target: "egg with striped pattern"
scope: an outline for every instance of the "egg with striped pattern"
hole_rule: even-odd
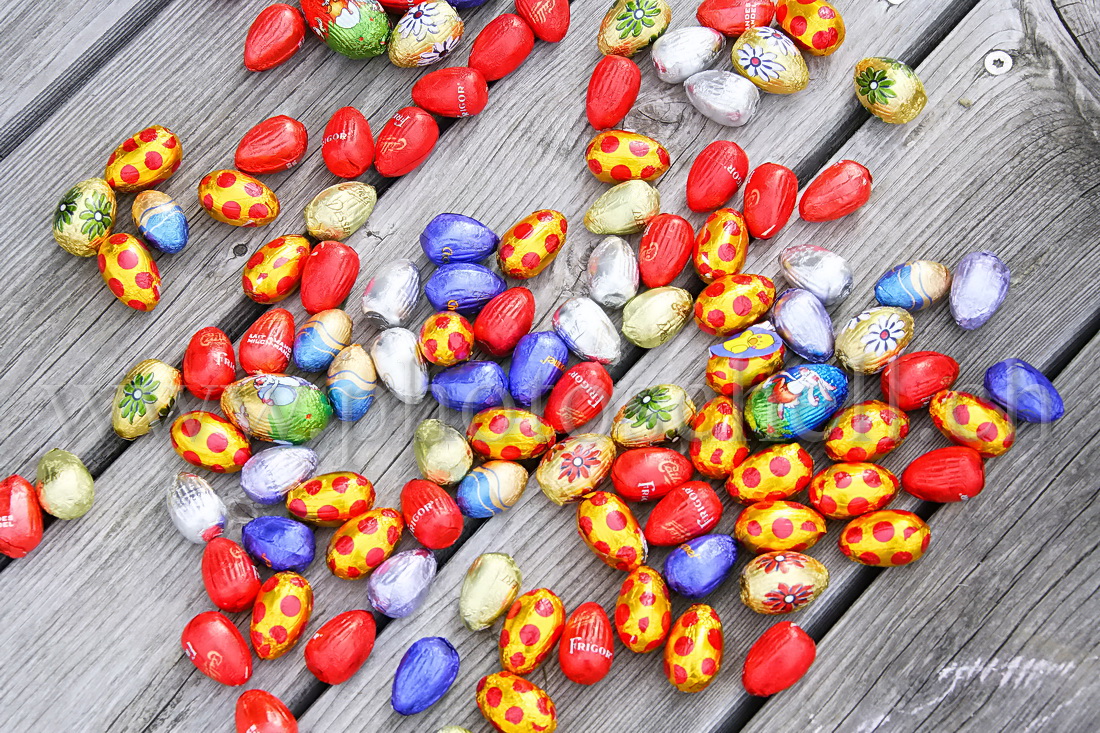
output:
[[[356,421],[362,418],[373,404],[377,385],[377,375],[372,358],[360,344],[352,344],[343,348],[333,360],[328,369],[326,381],[326,392],[335,417],[343,421]]]
[[[189,240],[189,225],[181,207],[169,196],[163,192],[150,190],[139,193],[134,200],[131,211],[133,220],[143,240],[148,244],[160,251],[169,254],[174,254],[183,250]]]
[[[917,260],[895,266],[882,275],[876,283],[874,288],[876,300],[883,306],[892,306],[915,312],[923,310],[939,302],[949,293],[951,284],[951,271],[940,263],[927,260]]]

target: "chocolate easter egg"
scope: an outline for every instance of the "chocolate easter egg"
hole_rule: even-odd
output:
[[[586,602],[577,607],[567,620],[559,646],[558,658],[563,674],[573,682],[588,685],[597,683],[607,675],[613,662],[614,652],[611,622],[602,606],[593,602]]]
[[[614,0],[601,22],[597,42],[600,52],[606,55],[632,56],[639,50],[652,43],[664,33],[671,19],[671,9],[665,0]]]
[[[302,274],[301,297],[303,305],[308,313],[313,314],[339,307],[348,295],[357,278],[360,267],[359,256],[354,249],[338,241],[326,240],[319,243],[309,254],[305,261]]]
[[[260,659],[275,659],[283,655],[297,643],[309,621],[313,605],[313,591],[308,581],[296,572],[278,572],[263,584],[252,613],[250,632],[250,637],[254,650]]]
[[[711,683],[720,670],[724,644],[722,624],[717,612],[710,606],[696,603],[677,619],[669,634],[664,653],[664,671],[669,682],[681,692],[693,693],[702,691]]]
[[[109,185],[117,191],[128,193],[154,187],[165,181],[174,174],[182,160],[182,148],[179,137],[169,129],[160,125],[153,125],[138,132],[122,143],[109,157],[105,170],[104,177]]]
[[[701,292],[694,306],[695,321],[700,330],[724,338],[735,332],[742,331],[762,318],[775,301],[775,285],[768,277],[752,274],[733,274],[716,279]]]
[[[622,235],[640,232],[660,211],[660,196],[657,190],[643,180],[628,180],[614,186],[606,191],[589,207],[584,217],[584,226],[594,234],[611,235]]]
[[[618,332],[602,308],[588,297],[573,297],[561,304],[554,313],[552,320],[554,330],[571,351],[581,359],[594,361],[604,364],[614,364],[621,356],[621,340]]]
[[[770,25],[774,17],[775,9],[773,0],[705,0],[697,7],[696,18],[700,25],[712,28],[731,38],[737,38],[750,28]]]
[[[706,534],[687,541],[669,553],[664,562],[664,576],[672,590],[689,599],[700,599],[708,595],[718,587],[731,571],[737,556],[737,547],[733,537],[723,534]]]
[[[334,4],[320,0],[304,0],[301,5],[306,21],[313,32],[333,50],[352,59],[366,59],[385,53],[390,39],[390,24],[383,8],[376,0],[350,0]]]
[[[69,253],[84,257],[95,256],[103,243],[111,234],[117,216],[117,203],[114,191],[103,179],[93,178],[79,182],[65,193],[54,211],[52,231],[56,242]]]
[[[614,442],[606,435],[588,433],[574,436],[558,443],[544,455],[536,473],[536,477],[545,495],[558,506],[566,503],[579,501],[596,490],[609,474],[616,452]]]
[[[488,103],[488,89],[485,77],[476,69],[468,67],[452,67],[435,71],[425,75],[412,86],[411,95],[415,104],[429,112],[445,117],[460,118],[478,115]]]
[[[714,212],[709,216],[696,236],[693,252],[693,261],[697,273],[704,282],[710,283],[722,277],[739,273],[747,257],[748,235],[743,216],[735,209],[723,208]]]
[[[297,722],[292,712],[279,698],[261,689],[253,689],[244,691],[237,700],[234,717],[237,733],[297,733],[298,728]]]
[[[312,562],[315,552],[315,537],[313,532],[308,526],[286,517],[271,515],[264,515],[251,520],[242,529],[242,545],[249,554],[260,563],[277,571],[291,570],[304,571]]]
[[[148,359],[138,363],[127,372],[116,389],[112,405],[112,426],[116,434],[129,441],[149,432],[151,426],[167,415],[179,394],[182,380],[179,370],[158,360]]]
[[[318,372],[327,370],[338,353],[349,345],[352,325],[350,317],[342,310],[336,308],[320,312],[310,317],[299,329],[294,339],[293,352],[295,364],[302,372]]]
[[[522,581],[522,575],[513,558],[505,553],[485,553],[476,558],[465,575],[459,598],[459,614],[465,626],[473,631],[480,631],[490,627],[492,623],[509,609],[517,595]]]
[[[705,70],[691,76],[683,84],[690,102],[701,114],[718,123],[726,126],[739,127],[748,123],[754,116],[759,105],[760,93],[756,86],[746,78],[732,72],[717,70]]]
[[[614,618],[617,635],[626,647],[635,653],[649,653],[662,645],[672,625],[671,612],[671,603],[667,587],[661,575],[653,568],[641,565],[630,573],[622,584],[616,603]]]
[[[251,456],[251,450],[247,437],[231,422],[214,413],[203,411],[192,411],[178,416],[171,428],[170,437],[172,444],[178,455],[190,464],[220,473],[231,473],[239,471]]]
[[[733,45],[731,55],[734,70],[745,77],[763,91],[776,94],[791,94],[805,89],[809,81],[808,67],[802,55],[791,39],[778,30],[766,26],[747,29]]]
[[[288,492],[314,475],[318,462],[318,457],[312,449],[302,446],[276,446],[256,452],[245,464],[240,475],[241,489],[249,499],[264,506],[283,502]]]
[[[445,486],[453,485],[462,479],[470,469],[472,462],[472,451],[464,436],[456,429],[436,419],[426,419],[420,423],[414,434],[413,441],[414,453],[418,467],[423,477],[430,482]]]
[[[745,180],[748,173],[749,160],[743,149],[734,142],[726,140],[718,140],[707,145],[696,157],[689,172],[687,182],[687,201],[690,209],[697,212],[712,211],[725,205]]]
[[[1020,359],[1007,359],[988,367],[982,383],[993,401],[1005,408],[1015,418],[1029,422],[1046,423],[1056,421],[1064,415],[1065,409],[1061,396],[1049,379],[1036,368]]]
[[[448,367],[469,359],[472,352],[474,339],[472,327],[464,317],[453,311],[442,311],[428,317],[421,327],[418,343],[421,353],[426,360],[439,366]]]
[[[501,357],[511,352],[521,337],[529,332],[533,322],[535,306],[533,293],[525,287],[513,287],[492,298],[479,312],[473,326],[475,339],[488,352],[494,356]]]
[[[690,479],[694,471],[693,466],[689,459],[673,449],[661,447],[646,447],[627,450],[617,457],[612,466],[611,477],[616,491],[627,501],[654,501],[661,498]]]
[[[564,371],[569,357],[568,348],[557,334],[551,331],[543,331],[529,334],[520,339],[514,351],[508,375],[509,390],[516,404],[528,408],[534,403],[541,400],[550,391],[560,378]]]
[[[860,313],[851,319],[836,335],[835,348],[838,362],[845,368],[857,373],[872,374],[879,372],[891,361],[896,358],[912,339],[914,331],[913,317],[905,309],[883,306]]]
[[[781,251],[778,258],[785,277],[794,287],[811,293],[826,306],[835,304],[847,297],[852,290],[853,276],[852,271],[844,258],[829,250],[815,245],[806,244],[788,247]]]
[[[791,613],[812,604],[829,586],[829,574],[827,568],[816,559],[794,551],[766,552],[754,558],[743,568],[740,578],[740,596],[743,603],[757,613],[772,615]]]
[[[515,71],[526,60],[534,45],[534,35],[530,26],[519,15],[504,12],[485,25],[472,44],[468,62],[469,66],[480,72],[488,82],[500,79]]]
[[[371,509],[363,514],[350,519],[338,528],[330,540],[326,555],[326,564],[334,576],[347,580],[362,579],[391,555],[400,539],[404,525],[401,515],[396,510],[389,508]]]
[[[669,440],[673,440],[686,431],[690,422],[696,411],[695,405],[682,388],[676,385],[662,384],[638,391],[619,411],[613,421],[611,436],[619,445],[630,448],[642,447]]]
[[[893,124],[902,124],[912,121],[921,113],[927,101],[923,83],[910,67],[894,59],[884,57],[864,58],[856,64],[853,79],[857,99],[870,112],[884,121]]]
[[[241,612],[252,607],[260,589],[261,582],[259,574],[251,558],[240,545],[224,537],[215,537],[205,544],[202,560],[202,572],[203,584],[210,599],[220,609],[231,612]]]
[[[437,484],[419,479],[413,479],[405,484],[401,493],[401,503],[402,515],[410,531],[419,542],[429,549],[441,549],[452,546],[458,539],[463,529],[463,520],[459,507],[453,498]]]
[[[592,552],[610,567],[628,572],[632,571],[645,563],[648,549],[644,534],[628,506],[615,494],[604,491],[597,491],[584,498],[577,506],[576,518],[578,533]]]
[[[668,285],[683,271],[685,265],[691,254],[695,236],[694,229],[688,221],[679,216],[671,214],[659,214],[646,225],[639,247],[638,258],[639,273],[643,283],[650,289]]]
[[[362,298],[362,308],[367,320],[383,329],[402,326],[411,314],[420,297],[420,275],[417,265],[410,259],[397,259],[382,265],[368,282]]]
[[[245,133],[237,147],[234,159],[235,168],[250,174],[268,174],[286,170],[297,164],[304,156],[307,148],[308,134],[306,128],[300,121],[285,115],[278,115],[262,121]]]
[[[544,413],[545,420],[559,433],[568,433],[580,428],[599,415],[607,405],[613,392],[613,383],[605,368],[597,362],[586,361],[575,365],[564,372],[550,393]]]
[[[811,482],[808,495],[811,505],[828,519],[846,519],[884,508],[896,496],[899,483],[893,473],[872,463],[858,462],[841,462],[833,465],[818,473]]]
[[[887,271],[875,284],[875,298],[881,305],[898,307],[914,312],[922,310],[936,303],[946,296],[950,288],[951,278],[950,271],[940,263],[927,260],[918,260],[898,265]]]
[[[554,443],[556,436],[553,428],[541,418],[525,410],[497,407],[484,410],[474,415],[465,434],[473,450],[480,455],[490,458],[508,460],[524,460],[541,455]]]
[[[841,533],[839,539],[840,550],[851,559],[861,564],[877,567],[893,567],[908,564],[920,559],[926,550],[931,539],[931,532],[927,524],[917,515],[907,511],[895,510],[882,510],[860,516],[852,520]]]
[[[402,328],[389,328],[377,336],[370,347],[370,354],[379,377],[388,389],[397,399],[406,404],[419,404],[427,393],[429,386],[427,367],[418,347],[417,337],[409,330]]]
[[[657,503],[646,522],[644,533],[648,543],[657,546],[671,546],[678,545],[708,532],[716,526],[723,513],[721,501],[712,487],[703,481],[688,481],[674,489]]]
[[[12,475],[0,482],[0,517],[4,518],[0,525],[0,553],[12,558],[22,558],[37,547],[41,540],[43,528],[42,513],[34,488],[29,482],[17,475]]]
[[[819,364],[805,364],[775,374],[753,388],[746,399],[745,416],[749,428],[762,440],[783,442],[819,428],[841,407],[848,394],[848,380],[842,372],[834,366]]]
[[[469,414],[504,404],[508,396],[508,378],[498,363],[490,361],[470,361],[446,369],[435,375],[430,386],[433,397],[445,407]]]
[[[513,603],[505,618],[499,640],[501,666],[509,672],[525,675],[531,673],[549,656],[561,635],[565,625],[565,609],[557,595],[545,588],[538,588],[523,594]]]
[[[892,451],[903,442],[909,431],[909,417],[902,411],[881,401],[870,400],[847,407],[832,418],[824,428],[826,453],[835,461],[864,461],[875,462]]]
[[[714,391],[727,397],[739,394],[762,381],[782,368],[786,351],[782,340],[768,322],[748,327],[722,343],[710,347],[706,370],[707,383]]]
[[[372,359],[361,344],[352,344],[343,348],[333,360],[328,369],[326,380],[326,393],[336,418],[343,421],[356,421],[362,418],[373,404],[377,383],[377,373]]]
[[[465,215],[450,213],[443,213],[435,216],[425,227],[419,237],[420,244],[429,260],[438,265],[457,262],[480,263],[496,250],[500,238],[483,223]]]
[[[784,32],[791,36],[795,43],[812,55],[821,56],[832,54],[841,46],[845,37],[845,27],[842,17],[833,5],[823,0],[776,0],[775,19]]]
[[[399,67],[412,68],[434,64],[446,57],[456,48],[464,33],[464,24],[455,9],[443,0],[433,0],[411,7],[395,25],[390,40],[388,53],[391,63]]]
[[[198,185],[198,197],[203,208],[215,220],[236,226],[251,227],[266,225],[276,218],[280,209],[279,201],[273,191],[254,177],[236,170],[222,169],[207,174]]]
[[[372,212],[377,201],[377,194],[373,186],[357,181],[346,181],[325,189],[315,196],[305,208],[304,213],[307,229],[310,235],[319,240],[343,240],[358,230],[367,220]]]
[[[495,729],[504,733],[524,733],[535,730],[551,733],[557,729],[556,709],[552,700],[544,690],[525,679],[507,671],[503,671],[485,676],[478,682],[476,698],[479,710],[486,719]]]
[[[251,655],[240,631],[225,615],[217,611],[208,611],[199,614],[190,620],[181,634],[181,645],[185,654],[200,672],[217,682],[232,686],[242,685],[250,679],[252,671]]]
[[[805,488],[810,482],[813,469],[813,458],[799,443],[781,443],[772,445],[748,456],[733,469],[726,482],[726,489],[734,500],[747,505],[758,502],[787,499]]]
[[[923,501],[948,502],[963,501],[978,495],[985,486],[985,473],[981,454],[972,448],[964,446],[950,446],[930,451],[913,460],[901,475],[901,484],[905,491]]]
[[[245,433],[259,440],[298,444],[311,440],[326,427],[332,414],[332,406],[317,386],[299,377],[282,375],[259,374],[236,381],[227,387],[221,397],[222,410],[236,427]]]
[[[812,638],[796,625],[790,622],[781,622],[772,626],[759,637],[749,650],[742,669],[742,685],[750,695],[767,697],[793,686],[808,670],[816,657],[816,646]]]
[[[667,286],[650,289],[630,299],[623,310],[622,334],[632,343],[643,348],[656,348],[662,346],[678,334],[691,317],[692,309],[692,300],[690,292],[681,288]]]
[[[872,190],[872,176],[866,167],[852,160],[842,160],[824,169],[804,190],[799,205],[799,212],[802,219],[811,222],[821,222],[834,220],[852,213],[861,207],[869,200]]]
[[[376,636],[376,624],[372,614],[364,610],[350,610],[336,616],[323,624],[307,641],[304,651],[305,663],[310,672],[322,682],[331,685],[341,684],[351,678],[367,660],[373,648]]]
[[[169,516],[173,524],[184,538],[195,544],[203,544],[221,535],[226,524],[226,508],[221,499],[204,479],[188,472],[180,472],[175,478],[166,496],[166,504]]]
[[[136,196],[131,209],[132,218],[143,241],[159,251],[170,254],[178,253],[184,249],[189,239],[189,226],[181,207],[169,196],[160,191],[142,191]]]
[[[798,183],[796,175],[787,167],[769,162],[756,167],[749,176],[745,186],[744,210],[743,212],[750,235],[756,239],[769,239],[775,236],[787,223],[794,209],[798,193]]]
[[[300,48],[305,39],[306,25],[299,8],[285,3],[275,3],[264,8],[256,17],[249,28],[244,45],[244,65],[249,71],[258,72],[273,68],[289,60]]]
[[[553,43],[563,40],[568,30],[570,22],[570,4],[564,0],[517,0],[516,7],[517,12],[531,27],[537,37],[541,40]]]
[[[427,594],[431,582],[435,577],[437,566],[434,554],[428,549],[414,549],[397,553],[388,558],[372,572],[368,579],[368,597],[375,610],[391,618],[402,618],[411,614],[420,606]]]
[[[929,405],[929,410],[933,423],[943,435],[958,444],[973,448],[986,458],[1001,455],[1011,448],[1016,438],[1016,429],[1011,417],[994,404],[966,392],[943,390],[934,395]]]
[[[335,527],[343,524],[350,519],[363,514],[372,508],[375,500],[375,489],[370,480],[354,472],[342,471],[318,475],[298,484],[286,494],[286,504],[288,512],[297,519],[320,526]]]
[[[621,122],[636,101],[641,82],[641,73],[635,62],[623,56],[610,55],[602,57],[593,69],[588,85],[586,99],[586,115],[589,122],[596,130],[603,130],[615,127]]]
[[[637,133],[620,130],[608,130],[599,133],[591,140],[585,151],[585,157],[589,170],[600,181],[610,183],[632,180],[654,181],[666,172],[671,162],[667,149],[655,139]]]
[[[375,151],[374,139],[367,118],[355,107],[347,106],[339,109],[333,114],[326,126],[321,148],[322,156],[326,166],[330,172],[342,178],[356,178],[364,174],[373,162]]]
[[[241,338],[239,349],[240,366],[248,374],[269,373],[276,374],[285,371],[289,364],[295,330],[293,317],[289,311],[281,308],[274,308],[265,313],[252,324]]]
[[[814,509],[799,503],[781,500],[757,502],[745,508],[735,522],[734,535],[749,551],[755,554],[778,551],[801,551],[813,546],[826,532],[825,520]]]
[[[741,409],[730,397],[717,396],[705,403],[692,418],[688,426],[690,430],[689,455],[695,468],[705,476],[712,478],[726,478],[735,467],[748,456],[748,445],[744,433]]]
[[[460,663],[459,653],[450,642],[441,637],[426,637],[417,640],[408,648],[398,664],[391,689],[391,707],[401,715],[412,715],[424,711],[443,698],[454,682],[458,674]]]
[[[790,288],[779,293],[773,304],[771,319],[776,331],[794,352],[811,362],[826,362],[834,356],[835,344],[831,319],[822,302],[809,291],[798,288]]]
[[[291,294],[299,285],[305,263],[310,251],[309,239],[298,235],[285,235],[270,241],[259,248],[246,263],[242,275],[242,288],[247,296],[256,302],[267,304],[281,301]]]
[[[628,243],[618,237],[611,236],[602,240],[590,253],[587,270],[588,274],[589,297],[606,308],[614,309],[623,307],[637,292],[638,276],[638,265],[633,249]]]
[[[724,49],[725,39],[719,31],[703,26],[696,26],[676,29],[662,36],[653,45],[650,55],[658,77],[663,82],[674,84],[681,83],[694,74],[711,67]]]
[[[500,276],[481,265],[470,263],[453,263],[438,267],[429,277],[424,286],[424,291],[428,300],[437,311],[452,310],[467,315],[474,315],[487,303],[505,290],[506,284]]]
[[[959,364],[947,355],[930,351],[923,351],[902,355],[887,365],[882,372],[881,381],[881,390],[886,400],[902,410],[909,411],[927,406],[934,394],[953,385],[959,374]]]
[[[148,249],[141,241],[128,234],[114,234],[106,239],[100,247],[97,262],[103,280],[118,300],[136,310],[147,312],[153,310],[159,302],[161,281],[159,270]]]
[[[519,279],[527,279],[538,275],[552,262],[566,239],[567,222],[563,214],[554,210],[544,209],[529,214],[512,227],[501,237],[498,252],[498,259],[502,272],[508,276]]]
[[[1011,275],[1008,266],[992,252],[982,251],[966,255],[957,265],[952,282],[950,297],[951,313],[957,324],[965,330],[974,330],[989,321],[1004,302],[1009,288]]]
[[[401,108],[384,126],[377,137],[376,153],[374,165],[379,174],[386,177],[396,177],[404,175],[416,169],[430,155],[439,137],[439,128],[434,118],[426,111],[414,106]],[[437,5],[432,2],[423,5]]]

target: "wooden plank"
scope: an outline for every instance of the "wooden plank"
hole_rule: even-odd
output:
[[[39,684],[18,692],[29,696],[13,724],[58,725],[88,711],[91,727],[193,727],[198,720],[224,721],[238,690],[218,689],[196,674],[179,652],[176,637],[185,620],[205,606],[196,572],[197,554],[174,535],[157,501],[148,502],[148,483],[163,484],[179,466],[160,432],[138,451],[128,451],[100,477],[101,499],[87,521],[61,524],[28,565],[20,562],[0,575],[0,587],[15,589],[32,582],[42,599],[41,608],[4,610],[19,633],[0,653],[6,662],[35,668],[27,675]],[[571,182],[551,199],[576,223],[590,200],[604,187],[580,174],[580,152],[591,133],[582,119],[581,104],[588,69],[597,57],[590,38],[602,12],[600,8],[575,9],[575,31],[560,48],[540,45],[528,65],[494,89],[516,90],[474,120],[463,121],[463,136],[450,135],[422,171],[395,184],[384,199],[401,203],[381,206],[358,245],[364,257],[364,280],[376,263],[415,252],[415,236],[426,219],[444,209],[468,212],[501,230],[527,211],[550,204],[542,180]],[[435,407],[404,408],[384,394],[363,424],[333,428],[316,442],[326,469],[358,468],[378,483],[380,503],[394,505],[401,485],[414,471],[408,451],[391,443],[395,422],[410,428],[422,417],[443,412]],[[753,156],[764,156],[804,125],[820,122],[828,129],[844,128],[859,111],[839,91],[848,89],[848,69],[860,53],[885,53],[893,38],[865,34],[867,46],[852,45],[846,56],[815,64],[818,88],[786,103],[791,111],[781,129],[758,124],[740,133]],[[271,690],[298,708],[314,694],[296,653],[275,664],[261,664],[251,684]],[[576,286],[583,251],[598,239],[581,233],[582,247],[560,257],[552,272],[533,283],[543,315]],[[317,620],[363,603],[363,587],[338,582],[321,570],[309,574],[317,589]],[[954,3],[942,2],[909,9],[896,20],[896,37],[910,38],[914,49],[929,42],[928,36],[912,30],[937,27],[958,10]],[[99,696],[94,710],[80,702],[79,681],[104,648],[127,674],[110,674],[109,697]],[[692,155],[708,141],[727,133],[713,124],[694,129],[695,117],[682,136],[668,141],[684,152],[666,187],[680,191]],[[212,302],[234,288],[239,262],[188,296],[188,302]],[[103,587],[98,578],[134,561],[149,572],[128,580],[126,606],[117,604],[114,587]],[[124,549],[91,520],[98,515],[118,518],[110,536],[126,536],[148,527],[148,542]],[[70,706],[44,705],[38,697],[58,686],[74,690]],[[560,112],[561,98],[577,100],[568,122],[547,131],[544,118]],[[66,650],[36,647],[33,659],[26,650],[63,629],[72,642]],[[879,10],[855,13],[854,27],[867,29],[882,24]],[[63,609],[78,598],[95,618],[73,620]],[[231,537],[251,507],[232,498],[234,514]],[[485,150],[493,151],[488,163],[455,172],[456,162],[483,160]],[[232,479],[218,479],[215,484],[226,497],[237,497]],[[667,94],[646,71],[650,95]],[[73,564],[69,547],[89,548]],[[531,164],[543,166],[542,179],[531,180]],[[791,164],[816,150],[789,152]],[[182,592],[162,597],[174,583],[186,584]],[[158,341],[171,339],[171,330],[160,324]],[[121,619],[143,619],[120,632]],[[533,491],[523,506],[543,501]],[[196,318],[186,325],[192,329],[204,323]],[[165,567],[161,558],[182,558]],[[370,337],[360,326],[356,338]]]
[[[1095,73],[1100,74],[1100,21],[1097,17],[1096,8],[1092,3],[1073,0],[1052,0],[1058,18],[1064,26]]]
[[[1092,144],[1091,119],[1081,114],[1073,95],[1046,82],[1064,63],[1054,52],[1015,68],[1014,74],[993,77],[981,71],[983,57],[993,39],[1000,45],[1022,42],[1019,15],[997,3],[980,5],[919,69],[931,93],[930,107],[915,128],[889,128],[871,120],[837,155],[865,161],[879,181],[872,205],[848,219],[825,225],[795,224],[773,243],[753,245],[749,270],[773,274],[775,253],[786,244],[809,240],[842,251],[859,270],[859,286],[835,312],[845,319],[870,302],[873,280],[888,266],[907,258],[934,257],[952,264],[967,250],[992,245],[1016,268],[1016,282],[1006,310],[980,332],[965,334],[952,325],[945,307],[920,316],[917,348],[946,349],[964,361],[963,389],[979,389],[981,372],[993,361],[1015,354],[1043,367],[1059,355],[1059,343],[1025,338],[1019,327],[1070,334],[1092,326],[1095,305],[1080,313],[1051,314],[1047,304],[1076,293],[1083,271],[1063,272],[1063,261],[1083,262],[1088,229],[1096,225],[1083,213],[1063,216],[1065,203],[1087,188],[1097,150]],[[481,551],[511,551],[525,573],[524,588],[547,586],[560,592],[568,608],[592,599],[610,608],[622,576],[597,562],[575,538],[572,513],[552,506],[536,494],[485,527],[441,570],[425,605],[414,617],[386,630],[376,647],[377,659],[350,682],[327,691],[302,718],[305,727],[338,730],[369,719],[387,730],[425,730],[449,723],[484,730],[471,693],[478,677],[498,669],[495,633],[473,634],[463,629],[455,616],[455,602],[465,568]],[[705,693],[689,697],[675,693],[661,675],[659,656],[637,657],[619,647],[613,674],[592,689],[567,683],[551,661],[529,677],[555,697],[563,730],[676,729],[717,730],[746,716],[758,705],[741,693],[737,665],[753,639],[774,620],[753,615],[740,606],[735,582],[729,580],[709,598],[726,621],[728,668]],[[406,721],[389,711],[384,697],[397,661],[413,639],[441,634],[457,645],[464,662],[454,689],[433,709]],[[701,377],[708,339],[687,330],[668,346],[646,354],[618,385],[615,405],[639,388],[664,380],[688,386],[702,399],[708,396]],[[832,536],[812,550],[833,572],[833,588],[797,620],[817,633],[824,630],[866,583],[864,569],[842,558],[833,543],[839,523],[834,523]],[[898,471],[920,452],[946,443],[923,416],[915,416],[913,438],[885,464]],[[1074,152],[1030,143],[1051,126],[1072,131],[1065,139],[1084,140],[1085,148]],[[1002,214],[1026,205],[1034,214],[1027,231],[1014,231]],[[1058,256],[1034,248],[1034,241],[1065,242]],[[1036,176],[1024,191],[1013,172],[1027,169]],[[728,532],[735,514],[729,505],[719,529]],[[1027,481],[997,487],[1003,492],[1023,491]],[[923,570],[919,565],[897,572],[899,581]],[[866,380],[856,391],[871,396],[874,380]],[[660,567],[665,551],[651,551],[651,564]],[[1045,110],[1042,119],[1022,112],[1033,105]],[[988,176],[1001,165],[1009,167],[1005,175]],[[680,598],[674,608],[681,613],[688,605]],[[898,500],[898,507],[913,507],[915,502]],[[946,153],[966,147],[968,155]]]

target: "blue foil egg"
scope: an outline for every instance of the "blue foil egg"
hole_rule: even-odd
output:
[[[834,356],[834,339],[832,321],[823,304],[813,293],[802,289],[787,289],[778,295],[772,307],[771,322],[786,344],[796,353],[811,362],[826,362]]]
[[[1009,288],[1010,272],[1006,264],[992,252],[982,251],[966,255],[956,267],[950,291],[950,304],[952,315],[959,326],[967,330],[976,329],[988,321],[1004,302]]]
[[[132,217],[142,240],[159,251],[169,254],[174,254],[183,250],[189,241],[189,226],[181,207],[169,196],[159,191],[149,190],[138,194],[132,206]]]
[[[898,265],[890,269],[875,283],[875,297],[881,305],[902,308],[914,312],[922,310],[941,300],[949,291],[951,283],[951,273],[945,266],[937,262],[925,260],[919,260]]]
[[[327,370],[339,352],[349,345],[352,327],[351,318],[341,309],[330,309],[318,313],[309,318],[297,332],[293,345],[293,356],[296,366],[301,370],[307,372],[318,372]]]
[[[499,364],[488,361],[470,361],[448,368],[437,374],[431,384],[431,391],[436,400],[445,407],[463,412],[478,412],[485,409],[502,405],[508,395],[508,380]]]
[[[733,537],[723,534],[708,534],[693,539],[674,549],[666,558],[664,565],[664,576],[670,588],[688,599],[702,599],[716,589],[728,575],[732,569],[737,557],[736,542]]]
[[[434,555],[430,550],[418,549],[404,551],[393,555],[376,568],[368,578],[368,597],[374,609],[391,618],[401,618],[409,615],[420,605],[429,590],[430,584],[436,573],[437,565]]]
[[[512,398],[523,407],[529,407],[552,389],[565,370],[569,351],[564,341],[554,331],[529,333],[521,338],[514,350],[508,377]]]
[[[1059,393],[1050,380],[1037,369],[1023,360],[1013,358],[996,363],[987,370],[984,377],[984,386],[993,401],[1005,408],[1013,418],[1029,422],[1046,423],[1060,419],[1065,413],[1064,403]]]
[[[280,516],[262,516],[249,521],[242,529],[242,543],[245,549],[253,558],[276,571],[291,570],[302,573],[313,561],[315,550],[315,537],[311,528],[294,520]]]
[[[790,441],[819,428],[843,406],[849,391],[848,380],[843,371],[834,366],[822,364],[802,364],[772,375],[751,390],[745,400],[744,415],[746,423],[759,439],[767,441]]]
[[[304,446],[277,446],[254,453],[244,466],[240,474],[240,484],[243,491],[252,501],[264,505],[270,505],[283,502],[290,490],[313,476],[318,464],[318,457],[312,449]]]
[[[442,213],[432,219],[420,235],[420,243],[429,260],[438,265],[453,263],[480,263],[495,251],[500,238],[490,229],[482,223],[465,215],[450,213]]]
[[[440,637],[426,637],[418,640],[411,645],[403,656],[397,668],[391,691],[391,704],[394,710],[402,715],[412,715],[423,711],[435,704],[447,693],[457,677],[460,665],[459,653],[447,639]]]
[[[456,501],[463,515],[474,518],[488,518],[505,511],[515,504],[523,495],[528,477],[526,469],[518,463],[500,460],[492,460],[470,471],[461,481],[457,489]]]
[[[370,356],[360,344],[352,344],[342,349],[329,366],[326,382],[327,393],[333,409],[333,414],[341,421],[356,421],[362,418],[373,404],[377,385],[377,372]]]
[[[491,299],[505,290],[506,284],[502,277],[483,266],[470,263],[455,263],[441,266],[432,273],[425,285],[425,294],[436,311],[454,310],[466,315],[474,315]]]

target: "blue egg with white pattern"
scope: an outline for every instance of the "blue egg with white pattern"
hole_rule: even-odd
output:
[[[377,374],[371,357],[360,344],[351,344],[340,351],[329,366],[326,382],[327,393],[335,416],[341,421],[356,421],[362,418],[370,408],[374,401],[377,384]]]
[[[508,377],[511,394],[515,402],[527,408],[551,391],[564,372],[568,359],[569,350],[566,344],[554,331],[530,333],[522,337],[514,349]]]
[[[150,190],[138,194],[132,206],[132,217],[142,240],[159,251],[169,254],[174,254],[183,250],[189,241],[189,226],[181,207],[168,195],[158,191]]]
[[[950,292],[951,274],[949,269],[940,263],[926,260],[919,260],[898,265],[892,268],[879,278],[875,286],[875,296],[880,305],[897,307],[916,312],[927,308],[943,299]]]
[[[315,537],[311,527],[283,516],[262,516],[249,521],[242,529],[242,545],[251,557],[275,571],[290,570],[302,573],[313,561],[315,552]]]
[[[666,558],[664,565],[664,577],[670,588],[681,595],[692,600],[701,599],[713,592],[731,572],[737,557],[737,546],[733,537],[723,534],[707,534],[690,540],[673,550]]]
[[[475,315],[487,302],[505,290],[506,284],[503,278],[482,265],[470,263],[457,263],[440,266],[432,273],[425,284],[425,295],[436,311],[453,310],[467,316]]]
[[[443,370],[434,377],[430,387],[432,394],[441,405],[462,412],[478,412],[482,410],[503,405],[508,395],[508,379],[499,364],[489,361],[473,361],[460,364]]]
[[[460,658],[456,649],[448,640],[441,637],[426,637],[418,640],[409,647],[398,664],[391,690],[391,705],[396,712],[406,716],[420,713],[438,702],[449,690],[457,677],[460,665]]]
[[[352,324],[350,317],[342,309],[329,309],[318,313],[309,318],[297,332],[293,345],[293,356],[296,366],[301,370],[307,372],[319,372],[328,369],[337,355],[350,343]]]
[[[500,238],[483,223],[465,215],[450,213],[444,213],[438,215],[431,220],[420,235],[420,243],[429,260],[438,265],[454,263],[480,263],[495,251]]]
[[[1063,417],[1065,410],[1064,403],[1058,391],[1046,376],[1033,366],[1023,360],[1012,358],[993,364],[985,373],[984,386],[993,401],[1001,406],[1014,418],[1028,422],[1047,423],[1055,421]]]

